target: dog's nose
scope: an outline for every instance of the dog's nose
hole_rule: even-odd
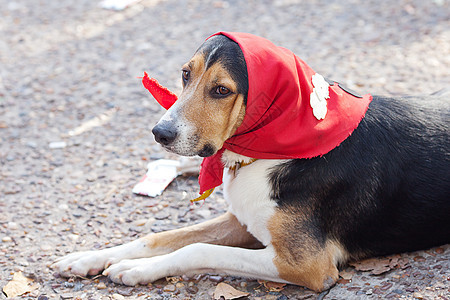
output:
[[[157,124],[152,130],[153,135],[154,133],[155,139],[159,144],[166,145],[166,146],[170,144],[174,141],[178,134],[176,130],[167,126],[164,124]]]

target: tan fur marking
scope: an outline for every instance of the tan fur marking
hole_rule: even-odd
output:
[[[174,230],[167,231],[154,234],[141,238],[146,241],[147,247],[153,251],[158,255],[166,254],[193,243],[205,243],[229,246],[233,246],[254,249],[262,248],[262,246],[247,230],[245,226],[242,226],[233,214],[228,212],[223,215],[208,221],[195,225]]]
[[[274,262],[279,272],[281,278],[292,283],[305,286],[316,291],[320,291],[330,288],[338,278],[338,274],[337,263],[345,259],[347,255],[343,247],[336,242],[328,239],[323,247],[308,232],[307,224],[304,229],[300,226],[307,219],[307,214],[304,214],[299,218],[298,212],[294,214],[279,210],[272,218],[269,223],[269,229],[273,238],[272,241],[276,254]]]
[[[232,136],[243,120],[245,114],[244,95],[237,93],[237,84],[232,78],[226,69],[218,61],[205,71],[205,57],[201,53],[194,56],[189,63],[184,66],[184,68],[189,68],[191,73],[190,79],[180,96],[180,101],[183,101],[182,116],[197,129],[197,135],[199,139],[198,148],[201,149],[204,145],[209,144],[213,145],[217,150],[221,148],[225,140]],[[211,96],[210,91],[219,86],[223,86],[227,88],[233,93],[228,96],[218,99]]]

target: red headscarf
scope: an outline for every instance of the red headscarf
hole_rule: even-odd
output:
[[[266,39],[246,33],[219,32],[214,35],[222,34],[239,44],[247,65],[249,87],[245,117],[235,134],[224,142],[223,148],[213,156],[204,158],[199,175],[200,193],[221,185],[224,167],[220,157],[225,149],[246,156],[258,159],[285,159],[308,158],[324,155],[342,143],[354,130],[364,116],[372,97],[368,94],[361,97],[346,92],[336,83],[329,83],[289,50],[275,45]],[[158,83],[145,74],[143,81],[144,85],[153,95],[160,104],[167,109],[177,100],[176,96],[167,90],[162,90]]]

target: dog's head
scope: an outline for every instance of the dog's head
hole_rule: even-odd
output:
[[[204,157],[211,156],[221,149],[223,144],[236,130],[244,119],[248,89],[248,79],[247,68],[243,53],[237,43],[222,35],[217,35],[208,39],[196,52],[190,61],[182,67],[182,76],[183,90],[177,101],[163,116],[152,131],[157,142],[170,151],[180,155],[189,156],[198,155]]]

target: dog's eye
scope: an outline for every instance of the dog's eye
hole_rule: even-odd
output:
[[[215,92],[220,95],[223,96],[230,94],[230,90],[227,88],[222,86],[218,86],[220,87],[217,87]]]
[[[190,71],[186,70],[183,70],[182,73],[182,78],[184,83],[185,83],[189,80],[190,76]]]

